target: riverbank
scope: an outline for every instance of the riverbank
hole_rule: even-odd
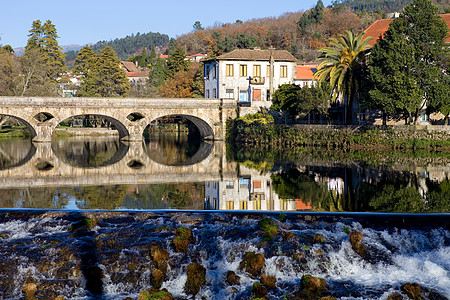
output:
[[[351,149],[429,149],[435,151],[450,151],[450,126],[406,126],[349,126],[327,125],[286,125],[264,124],[256,122],[250,124],[241,119],[227,120],[227,140],[232,143],[243,145],[269,145],[280,148],[303,146],[314,146],[330,148]]]
[[[450,281],[443,273],[449,260],[448,241],[450,234],[448,227],[448,215],[411,215],[303,213],[285,213],[161,211],[134,212],[118,211],[51,211],[1,210],[0,215],[0,267],[0,297],[5,298],[25,297],[72,299],[93,296],[105,299],[147,299],[142,295],[153,293],[169,297],[152,299],[254,299],[264,297],[268,299],[372,299],[395,299],[409,295],[409,288],[413,287],[422,299],[446,299],[450,294]]]

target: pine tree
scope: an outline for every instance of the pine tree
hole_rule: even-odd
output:
[[[50,20],[47,20],[42,27],[43,34],[42,42],[43,50],[46,58],[46,62],[49,66],[49,78],[56,78],[60,74],[68,70],[64,64],[65,60],[65,54],[61,53],[63,49],[59,46],[57,41],[58,35],[55,27]]]
[[[175,74],[179,72],[187,71],[189,70],[190,62],[185,59],[186,57],[185,51],[180,47],[178,46],[175,50],[169,53],[169,55],[167,65],[167,75],[169,78],[173,78]]]
[[[55,26],[48,19],[43,25],[40,20],[35,20],[32,24],[27,45],[24,51],[29,51],[33,49],[39,49],[43,56],[46,66],[46,72],[49,80],[56,80],[59,74],[60,74],[68,70],[64,64],[65,60],[65,56],[62,52],[62,48],[58,44],[57,40],[58,36]]]
[[[93,68],[95,64],[96,55],[94,51],[88,46],[85,46],[79,51],[75,60],[73,71],[74,74],[80,75],[85,77],[88,74],[89,70]]]
[[[146,50],[145,46],[144,45],[141,55],[139,57],[138,64],[139,66],[144,68],[148,66],[148,64]]]
[[[126,76],[126,74],[119,66],[119,60],[113,49],[106,45],[106,48],[98,54],[93,68],[89,70],[83,82],[80,90],[77,94],[78,96],[97,97],[122,97],[126,96],[130,88],[130,84]]]

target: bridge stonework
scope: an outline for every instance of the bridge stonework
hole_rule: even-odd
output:
[[[14,97],[2,96],[0,100],[0,114],[14,117],[22,121],[29,129],[34,142],[49,142],[57,125],[72,117],[83,115],[93,115],[102,116],[113,124],[118,131],[120,139],[132,141],[141,141],[143,137],[143,130],[153,121],[164,116],[182,116],[191,121],[197,126],[202,137],[218,140],[225,139],[226,120],[236,116],[236,104],[235,100],[211,99],[173,99],[163,98],[159,99],[151,98],[78,98],[44,97]],[[45,116],[40,121],[37,116]]]

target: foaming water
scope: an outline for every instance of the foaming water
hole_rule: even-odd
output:
[[[239,299],[252,297],[252,284],[260,280],[260,275],[254,276],[239,267],[247,251],[265,255],[265,262],[261,274],[276,276],[277,289],[269,291],[268,299],[280,299],[300,291],[300,278],[306,274],[325,278],[329,290],[324,293],[339,299],[386,299],[392,293],[401,293],[401,286],[406,283],[417,283],[422,287],[424,299],[450,299],[450,231],[445,227],[425,228],[372,228],[347,216],[333,221],[319,218],[308,220],[299,215],[293,215],[286,221],[278,221],[274,216],[270,217],[283,232],[271,239],[263,236],[258,222],[265,216],[248,214],[236,216],[222,213],[184,213],[88,212],[84,214],[52,213],[13,214],[0,214],[0,265],[5,266],[0,269],[0,298],[15,299],[23,297],[22,288],[28,282],[35,283],[40,297],[63,296],[67,299],[89,299],[93,294],[89,284],[95,281],[89,273],[93,266],[101,279],[98,287],[104,299],[136,298],[139,293],[152,287],[151,274],[155,268],[150,255],[151,245],[160,245],[168,252],[167,271],[161,288],[165,288],[177,299]],[[194,298],[185,291],[187,266],[194,261],[206,268],[206,283]],[[182,226],[192,230],[195,241],[190,244],[186,253],[177,253],[173,247],[174,230]],[[369,256],[364,259],[354,251],[349,240],[349,231],[360,231],[363,235],[363,244]],[[72,226],[84,218],[94,218],[99,221],[93,228],[82,232],[74,232]],[[230,286],[224,281],[228,271],[234,271],[241,281],[238,285]],[[317,234],[323,235],[323,241],[316,241],[312,238]]]

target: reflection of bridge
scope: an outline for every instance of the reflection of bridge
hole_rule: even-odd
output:
[[[132,141],[140,141],[144,130],[148,124],[159,118],[167,116],[182,116],[196,125],[202,137],[207,138],[224,139],[225,133],[226,119],[235,117],[236,102],[232,100],[212,99],[146,99],[124,98],[76,98],[0,97],[0,115],[5,115],[17,118],[29,128],[33,141],[42,142],[51,141],[51,137],[54,130],[59,123],[69,118],[82,115],[96,115],[101,116],[108,120],[117,128],[120,138]]]
[[[235,176],[236,164],[226,162],[224,151],[224,143],[217,143],[199,149],[198,160],[189,165],[170,166],[155,162],[146,154],[140,142],[130,142],[124,151],[120,151],[123,155],[110,164],[95,168],[83,168],[69,165],[55,155],[52,149],[51,143],[37,143],[30,150],[29,155],[15,166],[4,170],[0,170],[0,188],[15,188],[61,186],[132,184],[184,183],[189,182],[219,181],[227,177]]]

